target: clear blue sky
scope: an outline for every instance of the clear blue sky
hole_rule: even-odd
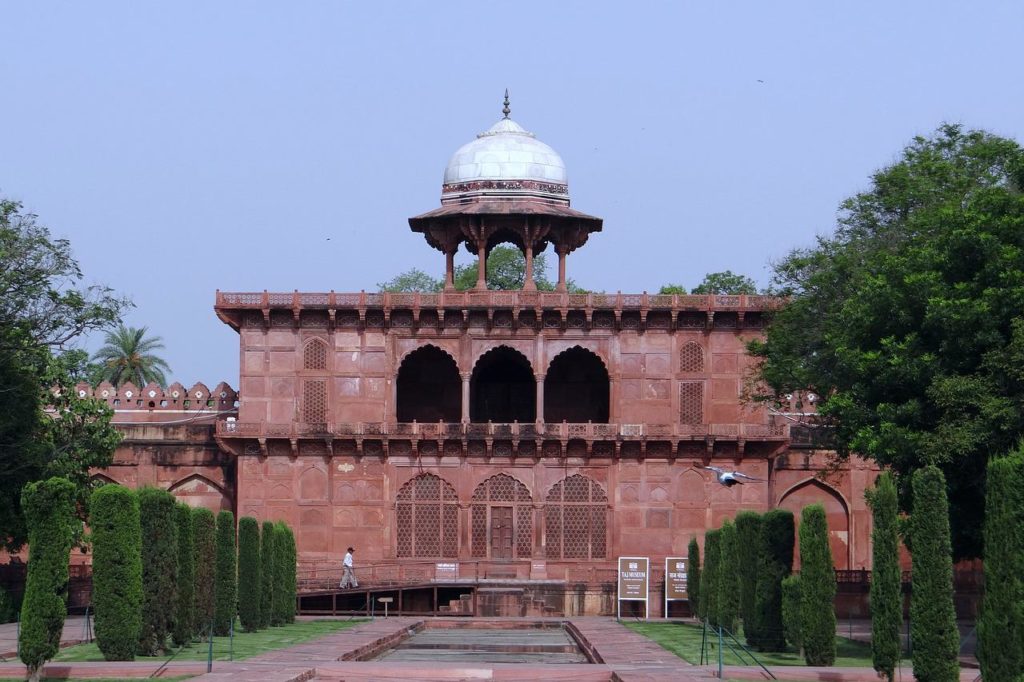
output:
[[[137,303],[126,321],[163,337],[174,380],[238,383],[238,337],[213,314],[214,290],[365,290],[412,266],[439,274],[444,258],[408,229],[407,218],[438,206],[442,173],[451,152],[499,119],[502,91],[511,89],[513,118],[561,153],[567,164],[574,208],[605,218],[604,231],[569,258],[569,275],[588,289],[653,291],[666,282],[694,286],[706,272],[731,269],[768,283],[768,262],[832,229],[839,201],[866,186],[871,171],[892,161],[906,142],[947,120],[1021,139],[1024,98],[1019,71],[1023,2],[548,2],[172,2],[23,2],[5,4],[0,55],[0,193],[23,202],[57,235],[69,238],[89,281],[111,285]]]

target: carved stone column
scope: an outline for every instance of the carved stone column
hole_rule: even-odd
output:
[[[568,249],[560,245],[556,247],[556,249],[558,256],[558,282],[556,287],[556,291],[563,292],[567,290],[566,279],[566,257]]]
[[[545,374],[535,374],[536,386],[536,421],[538,424],[545,422],[544,413],[544,388]]]
[[[461,373],[462,383],[461,419],[464,424],[468,424],[470,420],[470,387],[471,373]]]
[[[531,291],[535,291],[537,286],[534,280],[533,267],[533,247],[531,242],[527,241],[524,249],[525,257],[525,265],[524,290]]]
[[[454,260],[455,252],[457,249],[457,243],[455,246],[445,251],[445,257],[446,261],[444,289],[446,291],[451,291],[455,289],[454,282]]]
[[[477,290],[486,290],[486,261],[487,255],[486,244],[486,240],[482,239],[478,241],[478,277],[476,287]]]

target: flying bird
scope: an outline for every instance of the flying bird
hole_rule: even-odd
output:
[[[726,487],[730,487],[739,484],[744,484],[740,479],[752,481],[763,481],[763,479],[750,476],[738,471],[727,471],[721,468],[712,466],[706,466],[702,468],[715,472],[718,482]]]

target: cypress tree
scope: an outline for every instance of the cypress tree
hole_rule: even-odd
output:
[[[240,622],[245,632],[254,632],[260,627],[261,597],[262,589],[260,557],[260,529],[257,520],[252,517],[242,517],[239,522],[238,539],[239,546],[238,557],[238,597]]]
[[[718,627],[720,623],[719,616],[719,570],[721,559],[720,530],[708,530],[705,535],[705,555],[704,572],[700,591],[702,596],[701,603],[705,618],[711,626]]]
[[[751,511],[742,511],[737,514],[735,521],[737,536],[737,567],[739,574],[739,613],[743,623],[743,628],[747,643],[752,645],[756,638],[757,622],[756,618],[755,601],[758,560],[758,550],[761,528],[761,515]]]
[[[690,609],[692,614],[698,617],[699,613],[700,583],[702,577],[702,573],[700,565],[700,551],[696,538],[691,538],[688,547],[688,559],[687,568],[688,572],[687,581],[687,590]]]
[[[913,500],[910,537],[912,545],[911,635],[913,643],[913,665],[915,678],[931,682],[954,682],[959,679],[958,660],[959,639],[953,603],[951,544],[945,477],[940,470],[932,464],[915,471],[912,478]]]
[[[199,507],[192,510],[193,534],[195,565],[195,608],[194,615],[198,631],[205,636],[209,634],[215,611],[215,571],[216,543],[215,516],[211,510]]]
[[[39,681],[43,665],[57,653],[66,615],[67,588],[69,579],[69,559],[73,536],[75,485],[66,479],[54,477],[47,480],[29,483],[22,490],[21,503],[28,530],[29,554],[25,591],[22,605],[19,644],[19,654],[33,681]]]
[[[297,549],[294,534],[290,527],[285,524],[284,529],[285,548],[284,555],[285,559],[284,570],[284,606],[285,622],[290,623],[295,621],[297,586]]]
[[[106,661],[133,661],[138,646],[142,615],[142,568],[140,510],[138,497],[134,490],[118,485],[103,485],[92,493],[89,506],[92,537],[92,598],[94,610],[96,642]]]
[[[740,579],[738,568],[737,530],[732,520],[727,519],[723,522],[720,532],[720,543],[721,559],[718,569],[719,573],[718,582],[718,601],[719,623],[722,627],[731,632],[735,632],[739,611],[739,601]]]
[[[800,580],[801,602],[801,633],[806,664],[812,666],[830,666],[834,664],[836,653],[836,620],[834,606],[836,585],[833,561],[830,548],[826,514],[821,503],[804,506],[799,534],[801,570]]]
[[[174,619],[173,638],[175,645],[180,647],[190,642],[197,631],[195,612],[195,556],[191,507],[183,503],[177,503],[175,511],[175,518],[178,531],[178,582],[177,606]]]
[[[220,636],[229,635],[237,610],[237,570],[236,537],[234,515],[231,511],[221,510],[217,516],[216,523],[216,550],[214,588],[214,634]]]
[[[787,641],[798,650],[802,650],[801,600],[800,576],[794,574],[785,578],[782,582],[782,612],[785,635]]]
[[[877,479],[875,487],[865,493],[872,510],[873,518],[872,542],[873,546],[872,571],[870,589],[870,610],[872,622],[872,655],[874,669],[886,680],[891,682],[900,657],[900,631],[903,619],[899,549],[897,491],[892,475],[884,471]]]
[[[756,625],[754,645],[762,651],[781,652],[787,650],[782,613],[782,600],[781,583],[792,571],[795,532],[794,519],[790,511],[782,509],[773,509],[763,515],[758,546],[758,564],[755,597],[755,615]]]
[[[983,678],[991,680],[1018,680],[1024,675],[1024,653],[1022,649],[1024,630],[1021,610],[1024,606],[1024,568],[1024,453],[1020,446],[1010,456],[992,460],[987,466],[986,500],[984,530],[984,558],[985,588],[981,613],[978,625],[978,654]]]
[[[262,525],[260,552],[261,571],[260,628],[266,628],[270,626],[274,600],[274,537],[274,524],[270,521],[264,521]]]
[[[166,491],[150,487],[139,489],[140,520],[142,549],[142,580],[143,590],[142,623],[139,634],[138,653],[147,656],[157,655],[165,650],[167,637],[171,632],[177,605],[178,540],[175,497]]]

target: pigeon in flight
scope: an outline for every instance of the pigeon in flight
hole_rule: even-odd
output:
[[[712,466],[706,466],[702,468],[715,472],[718,482],[726,487],[730,487],[739,484],[744,484],[740,479],[752,481],[763,481],[763,479],[753,477],[742,473],[738,471],[727,471],[721,468]]]

